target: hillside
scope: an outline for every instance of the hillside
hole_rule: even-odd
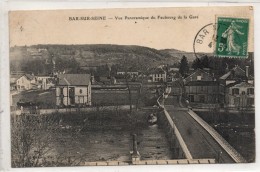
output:
[[[38,48],[47,48],[48,52],[55,55],[55,56],[69,58],[73,57],[79,62],[81,66],[95,66],[105,64],[116,64],[121,60],[125,58],[132,58],[145,60],[150,61],[157,63],[163,63],[167,58],[171,58],[168,56],[155,49],[139,46],[112,45],[108,44],[109,45],[98,44],[96,45],[38,45],[33,47]]]
[[[186,52],[173,49],[162,49],[164,50],[160,50],[160,52],[173,58],[177,60],[180,60],[181,59],[183,55],[187,57],[188,61],[191,61],[195,59],[195,56],[193,52]]]
[[[115,64],[120,63],[121,60],[125,58],[131,58],[146,62],[148,63],[152,63],[152,65],[171,64],[175,63],[180,60],[180,59],[185,52],[178,51],[173,49],[169,50],[158,50],[151,48],[140,46],[133,45],[129,46],[125,45],[98,44],[97,44],[85,45],[42,45],[24,46],[10,47],[10,59],[12,68],[15,69],[20,70],[19,64],[25,61],[29,61],[37,59],[49,59],[53,56],[55,58],[69,59],[73,58],[82,66],[95,66],[107,64]]]

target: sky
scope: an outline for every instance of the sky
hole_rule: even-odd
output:
[[[41,44],[107,44],[130,45],[137,45],[149,47],[157,49],[176,49],[191,52],[193,51],[193,44],[197,34],[203,27],[211,23],[215,23],[217,16],[229,16],[241,18],[250,18],[249,45],[249,51],[253,51],[253,12],[252,7],[197,7],[195,8],[158,8],[136,9],[110,9],[88,10],[68,10],[38,11],[13,11],[9,13],[9,36],[10,46],[15,46]],[[206,28],[210,33],[205,38],[205,43],[195,47],[201,52],[214,51],[209,49],[207,41],[211,39],[215,32],[214,28],[210,26]],[[91,17],[94,16],[105,16],[107,20],[69,20],[69,18],[76,17]],[[149,17],[149,20],[135,19],[125,19],[126,15],[128,17]],[[122,20],[116,20],[116,17],[122,17]],[[166,16],[172,19],[165,19]],[[156,19],[151,19],[152,15]],[[181,15],[182,19],[177,18]],[[187,18],[183,19],[185,15]]]

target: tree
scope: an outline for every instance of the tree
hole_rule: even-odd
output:
[[[209,60],[209,59],[207,55],[206,55],[202,57],[201,58],[201,64],[202,68],[209,68],[209,63],[210,65]]]
[[[139,105],[139,104],[141,96],[142,96],[143,82],[145,78],[145,76],[149,74],[149,68],[153,68],[155,64],[153,60],[149,58],[145,58],[141,56],[138,56],[130,54],[129,55],[122,59],[119,64],[121,69],[124,71],[124,77],[125,81],[128,91],[128,96],[130,103],[130,113],[132,113],[132,103],[133,105],[132,96],[132,89],[134,89],[130,87],[129,82],[131,78],[131,75],[128,73],[133,71],[137,71],[139,72],[139,76],[136,77],[138,77],[139,87],[137,91],[136,108],[137,110]]]
[[[58,125],[54,124],[54,120],[49,117],[43,117],[21,114],[23,115],[17,116],[12,118],[11,123],[11,135],[12,167],[25,167],[40,166],[42,165],[42,161],[45,157],[51,150],[50,145],[50,141],[52,137],[51,133],[55,130]]]
[[[184,77],[188,74],[189,68],[187,57],[183,56],[181,60],[179,70],[180,74]]]
[[[71,145],[73,140],[77,137],[79,132],[87,125],[87,120],[81,120],[83,121],[79,126],[78,130],[73,129],[68,129],[67,131],[70,137],[69,141],[64,141],[64,137],[62,135],[62,130],[60,126],[61,122],[64,118],[64,115],[57,113],[53,113],[55,114],[44,115],[22,114],[18,116],[11,116],[11,153],[12,167],[35,167],[58,166],[73,166],[77,165],[85,160],[86,155],[82,154],[75,156],[66,155],[72,150],[67,150],[61,153],[53,153],[53,150],[56,150],[52,143],[61,143],[60,146],[64,148],[68,146],[65,145]],[[71,116],[71,114],[68,115]]]
[[[197,58],[193,61],[192,66],[192,67],[195,71],[197,69],[201,69],[202,68],[201,61],[199,58]]]
[[[211,61],[207,55],[205,55],[199,58],[197,58],[193,61],[192,65],[192,69],[193,67],[196,71],[196,69],[211,68],[210,67],[211,64],[212,66]]]

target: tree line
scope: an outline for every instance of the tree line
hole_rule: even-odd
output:
[[[254,74],[254,61],[253,54],[251,53],[250,52],[248,58],[224,58],[211,56],[205,55],[195,59],[191,62],[188,62],[187,57],[183,56],[179,64],[179,72],[183,77],[187,77],[189,74],[190,68],[193,68],[194,70],[207,68],[211,70],[211,72],[215,74],[216,76],[220,76],[224,74],[228,71],[235,67],[237,65],[243,69],[244,71],[246,66],[250,66],[249,70],[249,74],[253,76]]]

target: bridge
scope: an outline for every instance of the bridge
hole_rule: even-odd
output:
[[[174,147],[180,147],[183,152],[183,158],[190,159],[215,159],[217,163],[245,163],[246,161],[225,139],[221,136],[208,124],[195,113],[190,108],[184,107],[181,101],[181,94],[176,94],[176,90],[180,90],[173,87],[168,87],[165,92],[158,100],[158,105],[163,109],[163,113],[159,115],[160,120],[167,129],[170,134],[170,143]],[[175,140],[178,140],[178,145],[176,146]],[[175,94],[172,93],[175,92]]]

